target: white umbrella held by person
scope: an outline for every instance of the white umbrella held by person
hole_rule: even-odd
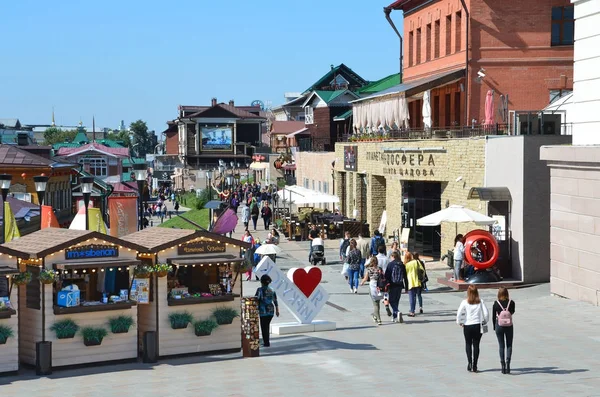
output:
[[[262,245],[256,249],[255,253],[261,255],[274,255],[279,254],[283,251],[277,245],[273,244],[264,244]]]

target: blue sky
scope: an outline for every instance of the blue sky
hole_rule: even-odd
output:
[[[222,103],[234,98],[236,104],[248,104],[256,98],[276,105],[283,103],[283,92],[303,90],[326,72],[330,65],[344,63],[367,80],[378,79],[398,71],[398,39],[384,17],[383,9],[391,0],[347,0],[259,1],[239,0],[219,1],[197,0],[105,0],[101,1],[67,0],[21,0],[1,2],[0,49],[4,59],[0,68],[0,118],[18,118],[24,123],[36,124],[49,123],[54,105],[57,124],[74,125],[81,119],[90,128],[94,114],[97,127],[116,128],[122,118],[127,124],[141,118],[158,133],[166,127],[165,121],[177,117],[177,105],[206,105],[214,95]],[[396,11],[391,15],[401,32],[401,13]]]

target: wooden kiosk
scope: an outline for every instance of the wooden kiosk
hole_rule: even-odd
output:
[[[0,373],[10,373],[18,371],[19,367],[18,346],[19,348],[18,293],[19,287],[13,283],[12,279],[14,274],[19,272],[13,260],[4,255],[0,257],[0,326],[2,329],[0,331]],[[13,335],[5,339],[2,335],[9,329]]]
[[[56,367],[131,359],[138,359],[138,337],[135,325],[121,333],[115,333],[109,324],[109,320],[118,316],[137,319],[137,303],[119,292],[129,290],[133,276],[133,268],[141,262],[135,257],[141,248],[132,243],[93,231],[46,228],[0,246],[0,260],[2,265],[17,265],[21,272],[32,272],[32,280],[25,286],[19,287],[19,299],[21,303],[19,311],[19,357],[22,364],[36,365],[36,342],[52,342],[51,366]],[[58,335],[52,326],[66,319],[71,320],[79,327],[74,335]],[[41,269],[52,269],[57,277],[52,284],[42,284],[38,279]],[[106,335],[95,341],[85,340],[83,330],[90,329],[103,329]],[[0,363],[5,355],[0,354]],[[11,317],[9,321],[16,321]]]
[[[233,308],[239,315],[241,306],[242,284],[239,268],[243,261],[241,257],[241,249],[251,247],[248,243],[207,232],[181,229],[155,228],[149,228],[123,237],[125,242],[143,247],[139,257],[145,264],[161,264],[166,270],[153,274],[151,290],[153,294],[149,305],[139,306],[138,326],[141,332],[152,331],[156,332],[158,357],[196,353],[241,351],[241,325],[239,317],[234,318],[231,324],[221,324],[207,336],[197,336],[193,322],[214,318],[214,309]],[[192,322],[184,327],[175,327],[172,318],[183,313],[191,314]]]

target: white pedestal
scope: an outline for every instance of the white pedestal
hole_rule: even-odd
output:
[[[334,322],[322,320],[314,320],[311,324],[291,323],[281,323],[271,324],[271,333],[275,335],[283,335],[303,333],[312,332],[331,331],[336,330],[336,323]]]

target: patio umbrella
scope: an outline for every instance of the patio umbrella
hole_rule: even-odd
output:
[[[229,208],[221,214],[215,222],[211,230],[210,231],[217,234],[226,234],[232,232],[237,224],[238,218],[236,214],[232,209]]]
[[[425,129],[430,129],[432,125],[430,97],[430,90],[428,90],[424,92],[423,99],[423,106],[422,110],[423,120],[423,124]]]
[[[496,220],[482,214],[459,205],[452,205],[452,206],[421,218],[417,219],[417,226],[437,226],[444,222],[451,222],[455,223],[455,230],[457,234],[457,223],[463,223],[472,222],[478,225],[492,225],[496,223]]]
[[[255,253],[261,255],[273,255],[278,254],[282,252],[281,248],[274,244],[264,244],[257,248],[255,252]]]
[[[485,120],[484,125],[491,125],[495,124],[494,98],[494,94],[493,90],[488,90],[487,95],[486,93],[485,108]]]

